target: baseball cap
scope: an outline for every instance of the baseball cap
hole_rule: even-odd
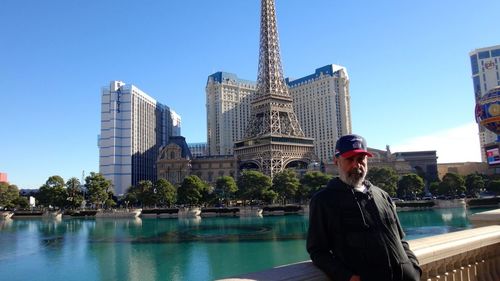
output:
[[[361,153],[366,155],[370,157],[374,156],[369,152],[367,151],[367,147],[366,140],[361,136],[353,134],[345,135],[338,139],[336,143],[335,157],[343,156],[344,158],[348,158]]]

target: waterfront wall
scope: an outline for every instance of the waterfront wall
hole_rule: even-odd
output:
[[[489,226],[428,237],[409,241],[410,246],[419,259],[423,272],[422,281],[448,280],[465,281],[489,281],[500,280],[500,225]],[[289,280],[300,281],[304,280],[325,281],[329,280],[310,260],[298,263],[283,266],[260,272],[243,275],[222,280],[226,281],[261,280]]]

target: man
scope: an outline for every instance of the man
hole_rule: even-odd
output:
[[[365,139],[358,135],[346,135],[337,140],[334,163],[338,166],[339,177],[331,180],[325,188],[315,194],[311,200],[309,227],[307,241],[307,249],[314,264],[322,270],[334,281],[366,281],[370,280],[385,281],[415,281],[420,280],[421,271],[416,257],[409,247],[407,242],[403,240],[404,235],[394,206],[388,194],[364,179],[367,173],[367,157],[373,157],[368,151]]]

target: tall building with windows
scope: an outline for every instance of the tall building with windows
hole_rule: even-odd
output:
[[[250,115],[250,95],[256,91],[256,82],[245,80],[238,78],[235,74],[224,72],[218,72],[209,76],[207,81],[206,88],[207,129],[207,138],[208,154],[212,156],[223,155],[233,155],[233,150],[234,142],[243,138]]]
[[[206,142],[199,142],[197,143],[189,143],[187,144],[189,149],[190,150],[193,157],[193,158],[202,157],[208,156],[208,147]]]
[[[341,136],[352,132],[351,122],[349,84],[349,79],[346,68],[338,65],[327,65],[315,70],[313,74],[294,80],[287,78],[287,84],[291,95],[294,101],[294,109],[302,129],[307,137],[314,138],[315,153],[322,162],[331,162],[334,155],[336,140]]]
[[[165,113],[166,115],[164,120],[168,123],[166,127],[170,129],[170,132],[166,135],[169,136],[181,136],[181,116],[176,113],[175,111],[171,110],[167,107],[166,108]]]
[[[500,73],[499,69],[500,59],[500,45],[496,45],[496,46],[481,48],[473,50],[469,54],[471,62],[472,77],[474,93],[476,102],[490,90],[495,87],[500,86]],[[484,148],[486,145],[497,142],[497,135],[487,129],[479,124],[479,132],[482,162],[486,162],[486,156]]]
[[[157,174],[155,165],[160,147],[168,142],[169,137],[180,132],[180,117],[168,107],[158,102],[137,87],[120,81],[111,81],[109,87],[104,87],[101,92],[101,131],[98,142],[99,150],[99,171],[107,179],[111,180],[114,186],[114,193],[118,195],[124,194],[129,186],[137,184],[140,180],[156,180]]]
[[[286,82],[292,99],[295,113],[305,136],[314,138],[314,147],[315,153],[322,162],[332,162],[335,147],[335,143],[339,136],[351,133],[352,129],[351,122],[349,86],[349,78],[346,68],[338,65],[327,65],[316,69],[314,73],[297,79],[286,78]],[[207,122],[208,134],[207,138],[210,155],[226,155],[233,154],[233,144],[242,138],[249,120],[251,104],[248,96],[256,91],[256,82],[240,79],[234,74],[223,72],[219,72],[209,76],[206,89],[207,99]]]

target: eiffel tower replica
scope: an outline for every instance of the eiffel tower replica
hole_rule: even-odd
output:
[[[306,169],[308,165],[319,160],[314,153],[313,138],[305,137],[293,109],[293,102],[284,79],[280,56],[279,44],[274,0],[261,0],[260,42],[259,63],[258,69],[257,90],[252,98],[251,119],[247,126],[245,139],[235,142],[234,153],[238,160],[240,169],[256,169],[271,177],[287,168]]]

